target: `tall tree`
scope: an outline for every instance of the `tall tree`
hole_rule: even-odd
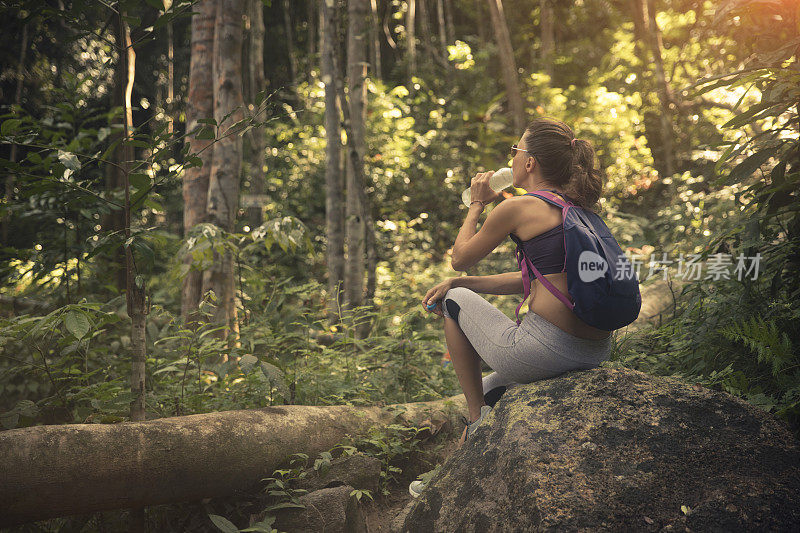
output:
[[[133,399],[130,408],[131,421],[145,421],[145,365],[146,341],[145,321],[146,317],[145,306],[145,293],[143,277],[136,275],[132,246],[126,245],[124,249],[125,258],[126,300],[127,313],[131,320],[131,350],[132,354],[130,386]],[[122,185],[124,189],[123,231],[127,243],[131,236],[130,209],[130,188],[129,175],[134,156],[133,145],[129,142],[133,139],[131,98],[134,84],[136,57],[124,11],[120,10],[118,14],[118,36],[117,45],[119,62],[117,66],[123,97],[123,111],[122,116],[123,124],[123,136],[120,144],[121,150],[117,151],[117,165],[122,175]]]
[[[373,77],[382,78],[381,57],[379,30],[380,20],[377,5],[377,0],[370,0],[371,8],[371,15],[369,24],[371,39],[372,63],[372,67]]]
[[[424,0],[418,0],[417,6],[419,13],[418,17],[421,29],[421,37],[419,41],[427,54],[427,57],[433,62],[437,63],[446,68],[448,64],[442,53],[443,48],[434,46],[435,36],[431,26],[431,14],[429,10],[429,4]]]
[[[174,34],[173,23],[170,18],[167,23],[167,58],[168,62],[167,67],[167,99],[166,103],[168,127],[168,132],[173,133],[173,121],[172,110],[174,95]],[[163,0],[164,11],[165,15],[171,8],[173,3],[172,0]]]
[[[26,55],[28,47],[28,22],[23,25],[20,41],[20,47],[19,60],[16,73],[16,84],[14,102],[15,106],[20,106],[22,99],[22,94]],[[5,189],[6,204],[10,203],[14,195],[15,183],[14,175],[10,173],[6,176]],[[10,220],[10,214],[4,214],[2,221],[2,243],[5,245],[8,241],[8,228]],[[10,155],[9,159],[12,164],[16,162],[18,148],[15,142],[10,147]]]
[[[321,74],[325,89],[325,129],[327,142],[325,179],[326,189],[326,257],[328,276],[328,290],[327,307],[329,320],[333,321],[342,305],[342,286],[344,274],[344,237],[343,182],[340,170],[341,147],[340,114],[337,102],[337,85],[336,50],[337,44],[336,5],[334,0],[324,0],[320,9],[321,57]]]
[[[115,152],[117,174],[114,179],[121,179],[124,192],[123,227],[125,241],[124,252],[124,268],[126,303],[127,314],[131,321],[130,341],[131,359],[130,388],[132,399],[130,403],[130,420],[136,422],[146,420],[145,390],[146,386],[146,323],[147,307],[144,277],[137,274],[131,242],[131,212],[130,171],[134,160],[132,114],[131,102],[135,76],[135,67],[136,57],[125,11],[120,8],[117,13],[117,47],[118,63],[116,68],[117,80],[122,97],[122,137],[118,148]],[[130,509],[129,527],[130,531],[145,531],[145,511],[143,506]]]
[[[408,61],[408,77],[409,89],[413,89],[412,77],[417,73],[416,56],[416,38],[415,34],[416,16],[416,0],[407,0],[406,27],[406,41]]]
[[[540,0],[540,39],[541,41],[539,69],[545,70],[552,80],[554,73],[554,65],[553,56],[555,48],[554,27],[554,16],[553,7],[550,0]]]
[[[647,10],[648,17],[647,36],[651,52],[653,56],[658,90],[660,98],[661,110],[659,118],[662,140],[662,154],[665,176],[670,177],[675,171],[675,157],[673,145],[672,114],[670,104],[675,100],[665,73],[662,50],[662,36],[656,20],[656,10],[653,0],[647,0],[642,8]]]
[[[437,17],[439,38],[441,50],[443,51],[445,59],[448,57],[446,48],[449,43],[446,26],[444,10],[444,4],[443,0],[437,0]]]
[[[317,13],[317,0],[307,0],[307,17],[308,21],[307,28],[307,45],[308,65],[314,64],[314,57],[317,52],[316,46],[317,44],[317,27],[316,22],[318,18]],[[310,68],[306,69],[310,72]]]
[[[206,138],[198,139],[195,135],[200,125],[199,120],[214,117],[214,90],[212,81],[216,8],[214,0],[201,0],[192,8],[195,12],[191,20],[191,49],[189,83],[186,112],[186,137],[190,153],[198,154],[202,162],[202,166],[189,168],[184,172],[182,185],[184,208],[184,234],[195,225],[205,221],[208,198],[209,181],[213,152],[209,147],[212,141]],[[202,271],[190,270],[184,279],[182,288],[181,313],[186,320],[190,320],[197,309],[202,296]],[[191,257],[186,257],[185,262],[191,262]]]
[[[674,101],[674,97],[667,81],[664,71],[660,31],[656,23],[654,6],[647,0],[630,0],[630,7],[634,22],[634,29],[635,43],[634,50],[645,70],[651,63],[647,50],[651,51],[656,80],[656,89],[658,93],[661,108],[656,119],[658,124],[657,134],[654,127],[648,130],[647,125],[649,121],[645,121],[645,133],[648,140],[648,144],[654,148],[653,153],[657,168],[664,176],[671,176],[674,171],[674,154],[670,102]],[[647,90],[642,86],[643,91]]]
[[[265,30],[263,14],[263,4],[261,0],[249,0],[248,5],[248,11],[250,20],[249,63],[248,67],[251,104],[253,109],[258,110],[258,106],[255,100],[260,91],[264,91],[266,84],[264,65],[264,46]],[[251,129],[249,138],[251,151],[249,155],[250,163],[250,193],[256,200],[257,205],[248,207],[248,220],[252,227],[258,227],[262,222],[262,210],[259,198],[266,192],[266,176],[264,171],[266,142],[266,134],[263,122],[263,117],[257,117],[255,126]]]
[[[290,74],[292,84],[296,84],[298,80],[297,75],[297,59],[295,54],[293,38],[293,25],[291,15],[291,5],[289,0],[283,0],[283,11],[284,29],[286,38],[287,54],[289,60]]]
[[[488,0],[489,7],[494,34],[500,56],[506,90],[506,95],[509,105],[508,111],[511,113],[514,126],[517,132],[521,132],[525,128],[526,117],[520,90],[515,58],[508,28],[504,14],[502,0]]]
[[[366,69],[367,17],[367,0],[349,0],[348,7],[347,76],[349,93],[348,112],[345,121],[349,156],[347,160],[346,237],[347,253],[345,275],[345,291],[348,308],[353,309],[363,304],[364,288],[365,227],[366,223],[362,197],[365,184],[364,174],[365,138]]]
[[[106,166],[106,182],[105,186],[108,194],[114,196],[125,190],[126,175],[123,163],[126,159],[125,124],[132,124],[132,109],[126,105],[126,89],[128,77],[128,48],[125,43],[130,37],[130,29],[120,21],[116,21],[116,51],[118,56],[114,71],[112,96],[113,108],[121,110],[121,114],[113,116],[113,134],[108,137],[113,149],[113,164]],[[121,246],[115,249],[113,260],[106,266],[114,277],[116,288],[121,292],[126,291],[125,249]],[[125,209],[113,209],[102,216],[101,223],[102,227],[121,236],[125,230]]]
[[[487,32],[482,22],[485,20],[483,12],[484,0],[475,0],[475,5],[476,17],[475,17],[478,33],[478,39],[479,43],[483,46],[488,40]]]
[[[242,70],[242,53],[244,0],[218,0],[215,22],[213,71],[214,117],[220,130],[220,137],[214,145],[208,191],[207,214],[209,221],[226,231],[233,232],[238,209],[240,174],[242,158],[242,142],[239,134],[229,131],[230,126],[240,121],[243,117]],[[221,257],[215,253],[213,265],[203,275],[203,291],[213,290],[217,300],[214,322],[227,325],[230,331],[237,331],[234,280],[233,257],[230,251],[225,251]]]
[[[445,11],[446,31],[446,38],[447,44],[455,42],[453,17],[452,13],[453,9],[452,4],[452,0],[445,0],[444,7]]]

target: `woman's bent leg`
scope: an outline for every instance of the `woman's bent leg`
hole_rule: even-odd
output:
[[[577,338],[565,332],[533,312],[527,313],[520,326],[475,292],[465,288],[453,288],[442,299],[444,313],[448,320],[455,319],[453,325],[457,327],[477,356],[484,360],[497,374],[484,377],[491,387],[506,386],[510,383],[526,383],[557,376],[567,371],[594,367],[607,358],[610,350],[610,338],[599,341]],[[489,392],[486,386],[482,386],[482,392]]]
[[[480,364],[480,357],[464,334],[455,320],[446,316],[444,327],[447,345],[453,366],[466,399],[469,411],[470,421],[476,420],[480,415],[480,409],[485,404],[483,394]]]

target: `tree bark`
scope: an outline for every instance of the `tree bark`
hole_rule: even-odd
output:
[[[420,22],[421,33],[420,40],[423,42],[426,49],[431,49],[431,37],[433,36],[430,24],[430,15],[428,11],[428,5],[425,0],[417,0],[417,4],[418,18]]]
[[[488,0],[489,7],[494,34],[500,56],[506,90],[506,95],[513,124],[517,132],[523,132],[526,122],[526,116],[521,95],[515,58],[506,21],[504,14],[502,0]]]
[[[314,56],[317,52],[316,46],[317,44],[317,28],[316,24],[318,19],[317,12],[317,0],[308,0],[307,5],[308,31],[308,39],[307,43],[308,51],[308,65],[314,65]],[[306,69],[310,72],[310,68]]]
[[[166,112],[168,124],[167,130],[171,135],[173,132],[173,122],[172,109],[174,97],[174,38],[173,21],[168,21],[167,26],[168,41],[167,44],[167,91]],[[165,16],[172,6],[172,0],[163,0]]]
[[[372,45],[371,49],[372,53],[372,76],[376,78],[382,78],[381,55],[379,33],[380,20],[377,5],[377,0],[370,0],[371,8],[371,17],[369,23],[370,32]]]
[[[642,7],[647,9],[648,17],[648,29],[647,33],[649,45],[654,59],[654,64],[661,106],[659,117],[662,141],[662,150],[664,166],[666,177],[671,177],[675,171],[675,157],[673,145],[672,116],[670,105],[674,100],[671,89],[666,78],[663,62],[662,50],[661,33],[656,20],[656,12],[653,0],[642,0],[648,2]]]
[[[444,10],[444,4],[443,0],[437,0],[437,17],[440,47],[444,58],[446,61],[448,57],[447,46],[449,43],[446,26]]]
[[[634,23],[634,51],[642,65],[642,71],[646,72],[651,62],[647,50],[652,51],[656,82],[656,89],[658,93],[661,109],[657,117],[645,121],[645,135],[653,153],[656,168],[665,176],[670,176],[674,171],[673,137],[671,123],[671,112],[668,103],[674,99],[665,77],[657,27],[655,23],[655,10],[648,4],[648,0],[629,0]],[[643,100],[648,99],[648,88],[642,83]],[[647,125],[657,121],[658,126],[657,133],[655,128]]]
[[[118,80],[123,91],[123,135],[118,152],[118,169],[122,174],[124,190],[124,235],[126,239],[124,249],[124,268],[126,287],[126,306],[127,314],[131,321],[131,363],[130,388],[132,399],[130,403],[130,420],[136,422],[145,421],[146,356],[146,290],[143,277],[137,274],[133,252],[133,247],[128,244],[131,238],[131,201],[129,177],[134,156],[134,151],[130,142],[133,138],[131,99],[135,76],[135,54],[129,28],[125,20],[125,12],[120,8],[118,15],[119,38],[117,42],[119,62],[117,68],[119,75]],[[144,506],[134,505],[130,507],[129,529],[134,532],[143,532],[145,521]]]
[[[256,98],[259,92],[265,90],[266,84],[264,65],[264,48],[265,28],[263,14],[263,4],[261,0],[252,0],[248,3],[251,25],[250,40],[249,44],[250,52],[249,72],[252,109],[257,112]],[[251,152],[250,157],[250,194],[257,198],[263,196],[266,190],[266,178],[264,170],[266,143],[266,134],[264,125],[256,125],[250,131]],[[248,207],[248,220],[252,228],[260,226],[263,221],[262,207],[259,205]],[[254,119],[258,122],[264,122],[265,116],[259,116]]]
[[[294,87],[297,83],[297,60],[295,55],[293,37],[291,13],[291,5],[289,0],[283,0],[283,15],[286,40],[287,52],[289,63],[291,82]]]
[[[340,169],[341,147],[340,114],[337,101],[337,80],[338,76],[336,64],[337,31],[334,0],[326,0],[322,3],[320,23],[323,40],[321,47],[321,72],[325,90],[326,168],[325,172],[326,194],[326,257],[328,276],[327,314],[330,322],[336,322],[342,305],[342,288],[344,276],[344,235],[343,182]]]
[[[130,383],[133,399],[130,406],[131,421],[145,421],[145,372],[146,336],[145,329],[145,292],[143,278],[138,279],[131,246],[125,246],[126,300],[127,313],[131,321],[131,349],[132,355]],[[129,141],[133,139],[132,124],[131,99],[135,73],[135,54],[128,27],[124,20],[124,11],[118,14],[120,33],[123,37],[119,45],[120,69],[123,74],[120,80],[124,86],[123,115],[123,138],[120,145],[122,149],[120,164],[123,175],[125,192],[124,225],[124,234],[127,241],[131,236],[131,214],[129,174],[134,155],[133,148]]]
[[[453,11],[452,0],[445,0],[445,17],[446,39],[448,45],[455,42],[454,27],[452,11]]]
[[[365,77],[367,32],[366,34],[367,7],[366,0],[349,0],[348,5],[348,26],[347,71],[349,95],[348,112],[345,116],[345,125],[347,136],[348,164],[346,205],[347,209],[346,224],[346,247],[345,292],[347,308],[353,310],[362,305],[364,297],[365,220],[364,215],[364,204],[361,199],[365,185],[364,172],[365,138],[365,110],[366,92]]]
[[[553,7],[550,0],[540,0],[540,13],[541,51],[539,68],[545,70],[552,81],[554,70],[553,56],[555,48],[554,29],[554,18]]]
[[[131,39],[128,30],[123,28],[122,24],[119,20],[115,22],[117,62],[115,66],[112,96],[113,107],[122,109],[122,114],[113,118],[114,133],[108,137],[110,144],[118,142],[112,156],[114,164],[107,166],[106,177],[106,192],[111,197],[117,196],[117,203],[124,204],[119,199],[120,190],[124,194],[126,188],[127,176],[122,163],[127,160],[125,152],[126,148],[123,142],[125,135],[125,123],[132,123],[132,112],[130,107],[126,105],[126,94],[128,74],[128,62],[126,42]],[[110,262],[102,266],[100,270],[107,270],[113,276],[116,287],[121,294],[127,289],[126,272],[126,252],[124,246],[120,245],[114,252]],[[113,209],[101,217],[101,227],[110,232],[114,232],[118,235],[124,235],[126,214],[124,209]]]
[[[304,453],[312,457],[342,442],[348,436],[366,435],[371,427],[396,423],[419,426],[430,425],[433,434],[440,428],[455,428],[461,415],[467,412],[463,394],[442,400],[377,407],[291,405],[250,410],[229,411],[117,424],[75,424],[55,426],[36,426],[0,432],[0,499],[3,503],[0,528],[50,518],[108,510],[229,496],[247,490],[256,490],[261,480],[286,464],[292,453]]]
[[[485,19],[484,20],[483,10],[484,0],[475,0],[476,19],[473,23],[477,26],[478,32],[478,39],[482,47],[485,45],[488,40],[487,32],[484,25]]]
[[[209,221],[227,232],[234,232],[239,200],[239,184],[242,156],[242,141],[238,134],[229,131],[230,126],[243,119],[242,70],[242,40],[243,36],[242,19],[245,0],[218,0],[215,22],[213,70],[214,96],[214,117],[220,129],[220,138],[214,145],[208,192],[207,214]],[[213,320],[216,324],[224,324],[229,327],[222,335],[237,332],[233,259],[231,252],[227,251],[221,256],[215,253],[213,265],[203,274],[203,291],[213,290],[217,300]]]
[[[16,78],[16,85],[14,101],[16,106],[21,106],[21,101],[26,57],[28,45],[28,24],[25,23],[22,30],[19,60],[17,67]],[[9,205],[14,195],[15,183],[14,174],[10,173],[6,175],[5,190],[5,194],[6,204]],[[10,213],[4,215],[2,221],[2,242],[4,246],[8,243],[8,232],[10,221]],[[11,163],[15,163],[17,158],[17,145],[15,143],[11,145],[9,159]]]
[[[192,9],[196,12],[191,21],[191,50],[189,83],[186,114],[186,131],[190,154],[197,154],[202,161],[202,166],[189,168],[184,172],[182,190],[184,206],[183,226],[185,236],[192,227],[206,220],[206,214],[210,174],[213,156],[212,140],[198,139],[192,134],[200,125],[198,120],[214,118],[213,97],[212,65],[214,50],[214,32],[216,13],[216,6],[214,0],[201,0]],[[181,314],[186,321],[193,320],[202,296],[202,272],[191,269],[182,282]],[[190,263],[192,258],[186,258],[185,262]]]
[[[415,35],[416,13],[416,0],[407,0],[408,9],[406,16],[406,40],[408,63],[408,78],[409,90],[413,92],[413,76],[417,73],[416,56],[416,39]]]

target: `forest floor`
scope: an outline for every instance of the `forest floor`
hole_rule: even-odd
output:
[[[398,483],[391,483],[388,488],[390,492],[388,495],[377,498],[375,502],[369,502],[362,507],[362,511],[365,515],[367,527],[367,533],[390,532],[392,521],[409,503],[414,498],[409,494],[408,486],[418,475],[434,468],[437,463],[441,463],[459,448],[459,436],[457,435],[444,441],[439,442],[435,439],[421,444],[421,453],[415,455],[403,466],[403,470]]]

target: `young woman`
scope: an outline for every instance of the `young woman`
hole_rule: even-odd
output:
[[[444,329],[449,353],[467,402],[470,416],[461,439],[462,444],[492,408],[486,404],[512,384],[527,383],[556,376],[570,370],[596,367],[610,356],[611,332],[597,329],[586,324],[537,280],[532,277],[529,311],[519,326],[477,293],[519,295],[523,293],[522,274],[514,264],[514,271],[496,275],[456,277],[445,280],[429,290],[421,302],[425,308],[435,303],[436,307],[429,311],[444,317]],[[476,224],[486,205],[502,197],[489,188],[489,179],[493,172],[478,173],[471,181],[472,203],[453,247],[452,264],[454,270],[465,271],[486,256],[509,236],[524,247],[526,254],[541,273],[564,294],[568,294],[561,210],[534,196],[520,196],[504,200],[492,210],[476,234]],[[594,168],[595,152],[588,140],[575,139],[571,129],[561,121],[539,118],[529,125],[517,144],[511,146],[514,186],[531,191],[547,189],[582,207],[591,209],[598,202],[603,186],[602,172]],[[484,360],[494,372],[482,379],[480,359]]]

